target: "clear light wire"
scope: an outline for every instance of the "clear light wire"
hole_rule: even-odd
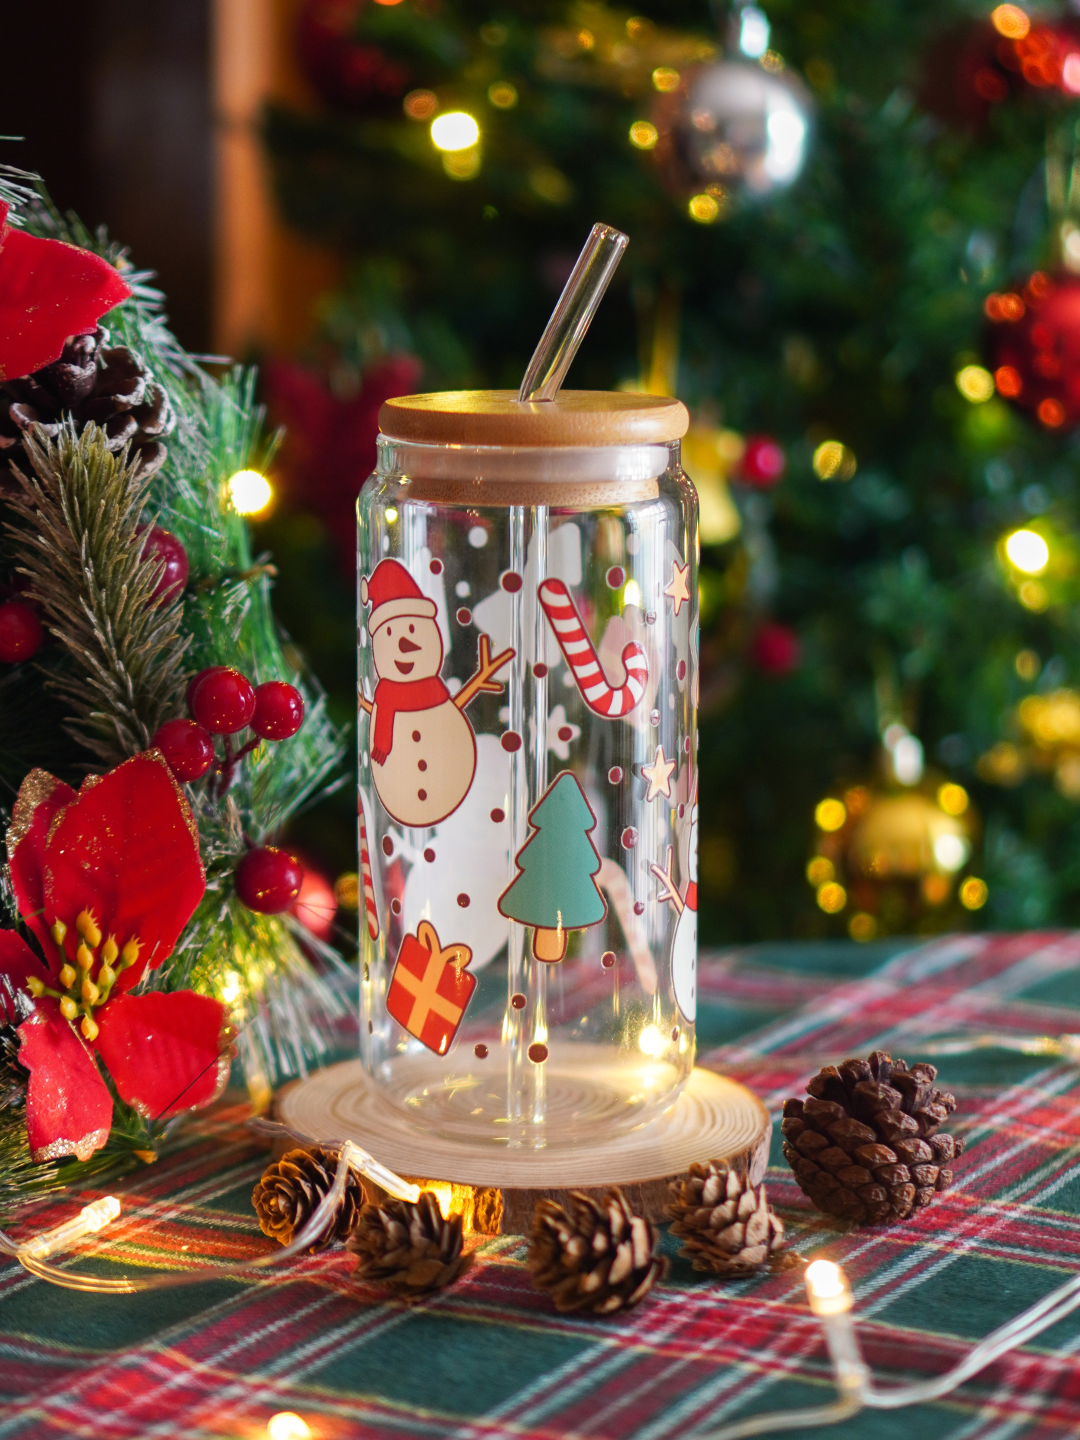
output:
[[[113,1278],[68,1271],[39,1258],[43,1243],[53,1240],[64,1227],[19,1242],[0,1229],[0,1252],[13,1256],[30,1274],[67,1289],[91,1293],[126,1294],[184,1286],[235,1275],[241,1277],[254,1270],[267,1270],[299,1256],[322,1237],[339,1212],[351,1168],[367,1174],[367,1163],[394,1182],[398,1193],[409,1191],[418,1196],[419,1190],[378,1164],[363,1150],[347,1140],[340,1143],[340,1156],[332,1185],[305,1225],[289,1244],[267,1255],[233,1263],[196,1267],[186,1272],[166,1272],[144,1276]],[[75,1238],[87,1233],[83,1228]]]
[[[943,1398],[990,1364],[1036,1337],[1080,1307],[1080,1276],[1075,1276],[1050,1294],[988,1335],[952,1368],[936,1378],[883,1390],[877,1389],[869,1378],[842,1385],[840,1374],[833,1373],[841,1398],[834,1404],[802,1410],[771,1412],[700,1434],[697,1440],[743,1440],[747,1437],[828,1424],[846,1419],[864,1408],[883,1410],[895,1409]],[[827,1333],[846,1316],[819,1316]]]

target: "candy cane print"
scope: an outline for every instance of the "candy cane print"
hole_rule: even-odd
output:
[[[378,939],[380,931],[368,846],[365,815],[362,800],[358,792],[358,809],[361,865],[365,916],[369,936],[373,942]]]
[[[538,590],[539,601],[550,624],[566,662],[573,674],[586,705],[596,714],[606,718],[617,718],[627,714],[642,700],[648,681],[648,666],[645,651],[639,643],[631,641],[622,649],[621,658],[626,676],[625,684],[614,687],[607,679],[594,646],[585,628],[570,592],[562,581],[549,579],[541,583]]]

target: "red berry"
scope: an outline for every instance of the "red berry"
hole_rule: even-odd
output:
[[[752,435],[747,437],[744,451],[739,464],[737,476],[743,483],[760,488],[769,488],[779,482],[786,468],[786,457],[782,448],[773,438],[766,435]]]
[[[219,673],[229,668],[225,666],[210,666],[196,673],[187,683],[185,702],[190,711],[195,691],[204,679],[213,674]]]
[[[299,691],[291,685],[280,681],[271,681],[258,685],[255,690],[255,711],[249,725],[256,735],[269,740],[284,740],[296,734],[302,725],[304,714],[304,701]]]
[[[177,780],[183,782],[193,781],[202,777],[214,762],[215,754],[212,736],[202,725],[193,720],[179,718],[164,723],[153,736],[152,746],[160,750]]]
[[[189,573],[189,563],[185,548],[177,537],[159,526],[139,528],[147,533],[142,552],[143,559],[165,562],[165,567],[153,592],[154,597],[172,601],[181,593],[186,585]]]
[[[12,600],[0,605],[0,662],[15,663],[31,658],[40,647],[43,637],[43,629],[38,615],[31,606],[21,601]]]
[[[751,648],[752,659],[759,669],[767,674],[778,677],[789,674],[798,668],[801,658],[801,648],[797,634],[787,626],[774,622],[765,622],[758,630],[753,640]]]
[[[195,719],[212,733],[231,734],[243,729],[249,724],[255,709],[255,691],[249,680],[239,671],[228,667],[213,667],[202,673],[190,690],[190,708]]]
[[[275,914],[288,909],[298,897],[304,878],[303,869],[292,854],[275,847],[263,847],[250,850],[241,860],[235,874],[236,892],[242,903],[252,910],[260,913]]]

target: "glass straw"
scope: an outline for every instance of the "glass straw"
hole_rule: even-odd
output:
[[[554,400],[628,243],[628,236],[610,226],[597,223],[592,229],[527,368],[518,393],[518,402],[546,402]]]
[[[508,1118],[512,1145],[523,1132],[530,1148],[543,1148],[547,1093],[545,1064],[526,1062],[525,1051],[530,1042],[544,1044],[547,1039],[547,965],[526,957],[526,929],[510,922],[508,952],[508,1002],[504,1030],[508,1051]],[[597,223],[593,227],[528,366],[518,393],[519,402],[553,402],[628,243],[628,237],[610,226]],[[514,874],[513,858],[528,837],[527,814],[543,793],[547,783],[547,679],[532,675],[532,753],[530,765],[525,746],[512,757],[513,825],[510,874]],[[547,575],[548,507],[511,506],[511,568],[526,574],[529,519],[535,551],[535,574],[529,582],[538,588]],[[524,738],[528,733],[524,723],[524,670],[511,676],[510,691],[511,724]],[[530,653],[525,632],[525,608],[521,592],[513,596],[512,643],[519,658]],[[536,604],[531,649],[534,661],[545,659],[545,620],[541,607]],[[511,997],[520,990],[526,994],[527,1007],[524,1013],[513,1010]],[[524,1096],[526,1078],[531,1080],[531,1098]]]

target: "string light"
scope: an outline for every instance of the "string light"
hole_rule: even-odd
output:
[[[74,1219],[37,1235],[22,1247],[22,1251],[32,1260],[43,1261],[56,1254],[69,1249],[80,1240],[91,1234],[97,1233],[118,1216],[121,1210],[120,1200],[108,1195],[84,1207]]]
[[[652,73],[651,77],[654,88],[663,93],[671,92],[678,88],[681,78],[679,70],[668,67],[657,67]]]
[[[1011,565],[1016,569],[1028,575],[1037,575],[1046,569],[1050,556],[1049,548],[1044,538],[1035,531],[1028,529],[1020,529],[1008,536],[1005,542],[1005,553]]]
[[[424,89],[411,91],[405,97],[403,103],[404,112],[407,117],[415,121],[423,121],[429,119],[434,113],[438,106],[438,99],[434,92]]]
[[[1072,1278],[991,1333],[948,1370],[932,1379],[879,1390],[862,1354],[855,1326],[852,1293],[842,1268],[822,1258],[807,1266],[805,1280],[810,1308],[823,1327],[838,1399],[830,1405],[758,1415],[708,1433],[707,1440],[737,1440],[782,1430],[794,1432],[848,1418],[862,1409],[893,1410],[941,1399],[1007,1353],[1020,1348],[1080,1307],[1080,1275]]]
[[[492,83],[488,90],[488,98],[491,104],[500,109],[510,109],[517,105],[518,93],[516,89],[511,83],[504,81]]]
[[[272,488],[267,478],[255,470],[242,470],[234,474],[227,483],[227,490],[230,502],[237,513],[244,516],[251,516],[263,512],[269,505],[273,495]]]
[[[465,111],[450,111],[438,116],[432,121],[430,129],[431,139],[436,148],[445,152],[465,151],[476,145],[480,137],[479,127],[475,119]]]
[[[268,1440],[308,1440],[312,1432],[303,1418],[294,1412],[279,1412],[270,1418],[267,1424],[267,1432]]]

